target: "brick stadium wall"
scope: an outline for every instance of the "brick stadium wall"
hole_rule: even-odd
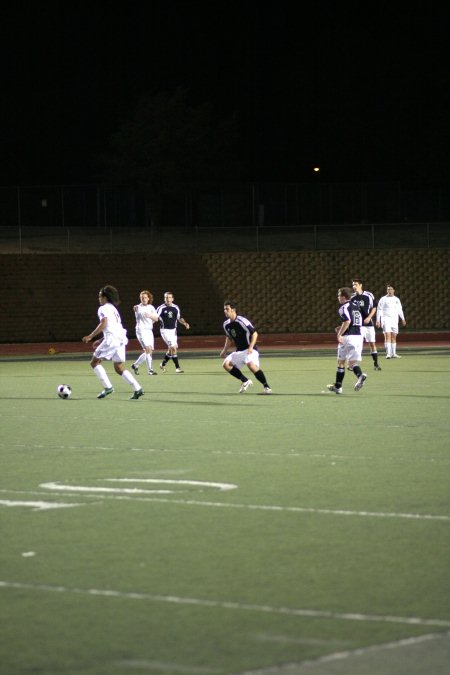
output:
[[[120,311],[130,336],[134,336],[134,317],[132,306],[137,302],[140,289],[148,288],[154,293],[156,305],[162,302],[164,291],[171,290],[196,335],[221,334],[223,319],[222,303],[225,298],[237,300],[241,312],[249,316],[262,332],[269,333],[330,331],[335,326],[337,309],[336,290],[341,285],[349,284],[353,276],[362,276],[367,288],[379,296],[384,293],[386,281],[392,281],[403,304],[410,330],[450,330],[448,311],[450,307],[450,249],[434,250],[417,250],[296,252],[177,255],[4,255],[0,256],[1,304],[0,343],[77,340],[93,328],[97,319],[97,292],[102,285],[111,283],[119,289],[122,300]]]

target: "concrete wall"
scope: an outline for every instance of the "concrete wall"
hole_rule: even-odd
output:
[[[410,330],[450,330],[450,249],[402,250],[255,253],[151,255],[145,254],[115,255],[0,255],[1,308],[0,339],[1,343],[77,340],[96,326],[98,289],[109,282],[118,288],[122,299],[120,310],[130,336],[134,337],[134,315],[131,308],[139,299],[139,291],[148,287],[155,296],[154,305],[161,304],[165,290],[172,290],[185,318],[191,323],[191,334],[222,334],[223,299],[237,300],[239,311],[251,319],[262,333],[331,331],[336,324],[337,308],[336,291],[339,286],[349,284],[353,276],[362,276],[367,289],[379,296],[384,293],[387,280],[393,283],[403,304]]]

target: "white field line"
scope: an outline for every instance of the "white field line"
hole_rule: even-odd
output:
[[[410,465],[412,461],[416,463],[420,462],[431,463],[439,462],[448,463],[448,457],[417,456],[413,458],[409,455],[398,456],[362,455],[345,455],[332,453],[300,452],[296,449],[291,448],[281,452],[272,451],[268,452],[235,450],[220,450],[214,449],[207,452],[213,455],[243,456],[259,458],[264,457],[279,457],[282,461],[290,458],[306,460],[313,458],[338,459],[350,462],[358,460],[365,461],[383,462],[392,461],[396,463],[404,462]],[[13,447],[18,449],[29,450],[36,449],[40,450],[53,449],[65,451],[88,451],[125,452],[123,447],[76,445],[42,444],[28,444],[10,443],[6,444],[0,443],[0,447],[9,449]],[[148,447],[144,448],[132,447],[124,449],[128,452],[171,453],[183,453],[184,456],[191,452],[198,454],[198,447],[187,447],[182,449],[158,447]],[[202,455],[207,453],[202,451]]]
[[[167,499],[161,498],[156,501],[190,505],[229,508],[236,508],[252,510],[310,513],[330,515],[358,516],[363,517],[396,518],[428,520],[440,520],[450,522],[450,516],[422,514],[379,512],[359,511],[354,511],[339,509],[328,509],[309,507],[295,507],[272,505],[261,505],[215,502],[206,502],[194,500],[187,500]],[[83,486],[70,486],[52,482],[38,485],[42,488],[59,491],[79,492],[94,492],[102,490],[107,491],[124,492],[145,492],[145,490],[133,489],[115,489],[91,488]],[[193,484],[195,481],[179,481],[179,482]],[[203,485],[221,485],[210,483],[203,483]],[[154,482],[159,482],[156,478]],[[178,481],[171,481],[170,482],[175,483]],[[226,489],[233,489],[229,487]]]
[[[212,669],[208,667],[194,666],[196,667],[171,662],[167,662],[148,660],[135,660],[123,660],[115,662],[114,666],[122,668],[122,672],[127,672],[131,669],[135,670],[156,671],[166,673],[186,675],[216,675],[223,672],[222,670]]]
[[[27,507],[31,508],[36,511],[40,511],[53,509],[70,508],[80,506],[84,506],[87,504],[78,503],[56,502],[34,501],[24,501],[4,500],[0,500],[0,506],[13,507],[21,506],[22,507]]]
[[[100,488],[94,489],[84,486],[64,486],[55,483],[51,493],[57,496],[71,496],[70,493],[77,494],[83,493],[88,498],[95,498],[97,502],[101,499],[126,500],[133,500],[145,502],[155,502],[191,506],[237,509],[256,511],[317,514],[322,515],[398,519],[450,522],[450,516],[442,515],[384,512],[356,511],[340,509],[329,509],[309,507],[269,505],[263,505],[217,502],[158,497],[150,497],[138,496],[139,492],[146,492],[150,494],[159,491],[127,489]],[[0,489],[0,493],[30,495],[38,495],[42,496],[42,492],[36,491],[14,490]],[[108,490],[118,494],[104,494]],[[129,496],[129,492],[135,494],[136,496]],[[52,484],[42,484],[42,486]]]
[[[244,611],[297,617],[318,618],[349,621],[391,623],[419,626],[435,626],[450,628],[450,620],[434,619],[426,619],[418,617],[402,617],[386,615],[372,615],[357,613],[343,613],[310,609],[279,607],[236,602],[154,594],[138,592],[128,592],[113,590],[70,588],[63,586],[55,586],[47,584],[32,584],[2,580],[0,580],[0,588],[84,595],[151,602],[239,611]]]
[[[339,652],[332,653],[312,660],[307,660],[294,663],[288,663],[277,666],[271,666],[266,668],[255,670],[242,672],[234,675],[286,675],[298,673],[300,668],[345,660],[366,655],[370,653],[374,653],[406,647],[410,647],[422,643],[449,637],[449,632],[429,634],[403,639],[397,641]]]
[[[102,480],[110,482],[121,482],[144,483],[156,483],[178,485],[186,485],[198,487],[210,487],[217,488],[221,491],[225,491],[237,489],[238,485],[234,484],[218,482],[201,481],[184,479],[145,478],[106,478]]]

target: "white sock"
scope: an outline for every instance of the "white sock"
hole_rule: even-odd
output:
[[[99,364],[93,369],[95,374],[104,386],[106,388],[112,388],[112,384],[104,368],[101,364]]]
[[[152,355],[147,353],[145,354],[148,371],[149,373],[152,369]]]
[[[394,342],[392,343],[391,344],[392,355],[396,355],[396,343]]]
[[[133,387],[135,391],[137,391],[142,388],[138,382],[128,370],[124,370],[122,373],[122,376],[127,382],[129,384]]]
[[[392,344],[393,343],[389,342],[387,344],[387,354],[390,356],[392,356]]]
[[[143,352],[134,363],[135,366],[137,367],[141,365],[145,359],[147,353]]]

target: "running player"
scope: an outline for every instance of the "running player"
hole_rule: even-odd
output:
[[[129,371],[125,369],[126,351],[126,346],[128,342],[127,333],[123,327],[117,307],[120,302],[119,294],[116,288],[108,284],[99,290],[99,304],[98,313],[99,323],[90,334],[82,338],[83,343],[88,343],[103,332],[103,338],[94,342],[95,349],[90,364],[96,375],[105,387],[96,398],[102,399],[114,392],[112,384],[102,364],[102,360],[113,360],[115,372],[122,377],[135,390],[130,399],[139,399],[144,393],[138,382]]]
[[[153,301],[153,294],[148,290],[143,290],[140,294],[140,304],[134,306],[134,310],[136,319],[136,336],[143,350],[142,354],[138,358],[131,366],[136,376],[139,374],[139,366],[145,361],[147,365],[148,375],[157,375],[152,366],[152,353],[154,349],[154,339],[153,324],[158,321],[158,317],[155,308],[152,303]]]
[[[338,290],[338,299],[340,306],[338,311],[341,324],[336,329],[338,345],[337,354],[337,367],[335,383],[327,385],[328,390],[337,394],[342,394],[343,390],[342,386],[345,374],[345,366],[346,362],[357,378],[357,382],[354,386],[355,391],[359,391],[363,386],[366,379],[367,375],[363,373],[360,366],[363,343],[363,337],[360,329],[363,323],[363,319],[358,302],[351,298],[352,290],[346,286]]]

